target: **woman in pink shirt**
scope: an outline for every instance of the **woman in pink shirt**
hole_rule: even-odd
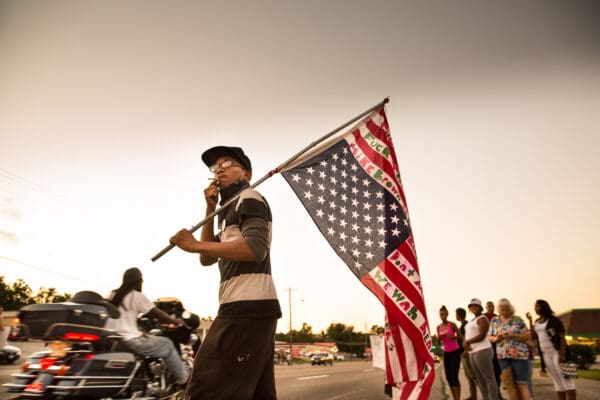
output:
[[[450,388],[454,400],[460,400],[460,384],[458,376],[460,367],[461,355],[461,348],[457,339],[462,339],[460,331],[455,323],[447,320],[448,316],[448,311],[445,306],[441,306],[439,313],[442,323],[437,328],[438,338],[441,340],[444,351],[443,361],[446,379]]]

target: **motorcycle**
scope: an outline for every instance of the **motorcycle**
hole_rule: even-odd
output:
[[[186,310],[180,300],[174,297],[158,298],[154,303],[161,310],[168,314],[172,317],[182,319],[187,327],[191,328],[191,332],[180,329],[171,329],[160,333],[172,340],[176,348],[189,370],[191,370],[193,366],[194,357],[201,343],[200,338],[193,332],[200,326],[200,319],[197,315]],[[160,325],[158,321],[154,320],[149,315],[144,315],[138,321],[138,325],[142,331],[153,333],[157,333],[156,329],[164,329],[164,325]]]
[[[103,327],[111,312],[100,295],[93,292],[86,292],[89,301],[27,305],[20,310],[19,318],[28,337],[46,341],[49,349],[32,354],[21,368],[21,372],[12,374],[13,382],[2,385],[18,399],[42,398],[47,399],[105,399],[134,400],[183,399],[184,388],[176,384],[164,361],[159,358],[139,356],[128,349],[121,337]],[[174,341],[175,346],[178,350],[192,339],[192,328],[186,325],[174,326],[155,325],[145,334],[165,336]],[[192,362],[181,359],[191,372]],[[96,295],[89,299],[89,293]]]

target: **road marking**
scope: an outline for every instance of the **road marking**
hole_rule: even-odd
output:
[[[330,375],[317,375],[319,376],[315,376],[301,377],[297,378],[297,380],[302,380],[317,379],[327,377]]]
[[[362,371],[364,372],[370,372],[375,371],[375,368],[369,368],[371,369],[366,369]]]

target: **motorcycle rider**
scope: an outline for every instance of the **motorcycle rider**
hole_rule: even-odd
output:
[[[112,291],[109,297],[110,302],[116,306],[121,314],[118,319],[108,318],[105,328],[116,332],[124,337],[124,344],[138,355],[163,358],[167,367],[174,376],[176,384],[183,385],[187,382],[188,374],[172,341],[165,337],[147,335],[140,331],[137,324],[137,318],[139,314],[146,314],[165,323],[179,325],[185,323],[180,319],[171,317],[160,309],[141,292],[143,280],[142,272],[136,267],[125,270],[121,286],[117,289]]]

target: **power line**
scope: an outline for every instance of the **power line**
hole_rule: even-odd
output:
[[[92,283],[70,275],[58,272],[39,266],[27,263],[23,261],[14,259],[8,257],[0,256],[0,259],[4,260],[24,266],[41,271],[64,278],[74,281],[76,281],[92,286],[100,286],[104,288],[111,289],[103,285],[99,285],[96,283]]]
[[[39,192],[43,192],[48,191],[44,187],[28,179],[14,173],[3,168],[0,168],[0,173],[4,178],[28,187],[32,190]]]
[[[56,193],[41,185],[31,180],[16,174],[4,168],[0,168],[0,181],[4,180],[9,183],[0,185],[0,192],[6,200],[5,201],[5,206],[11,206],[9,202],[17,200],[20,209],[25,204],[30,204],[34,206],[39,205],[41,200],[55,202],[57,199]],[[17,206],[17,202],[15,202],[15,207]]]

